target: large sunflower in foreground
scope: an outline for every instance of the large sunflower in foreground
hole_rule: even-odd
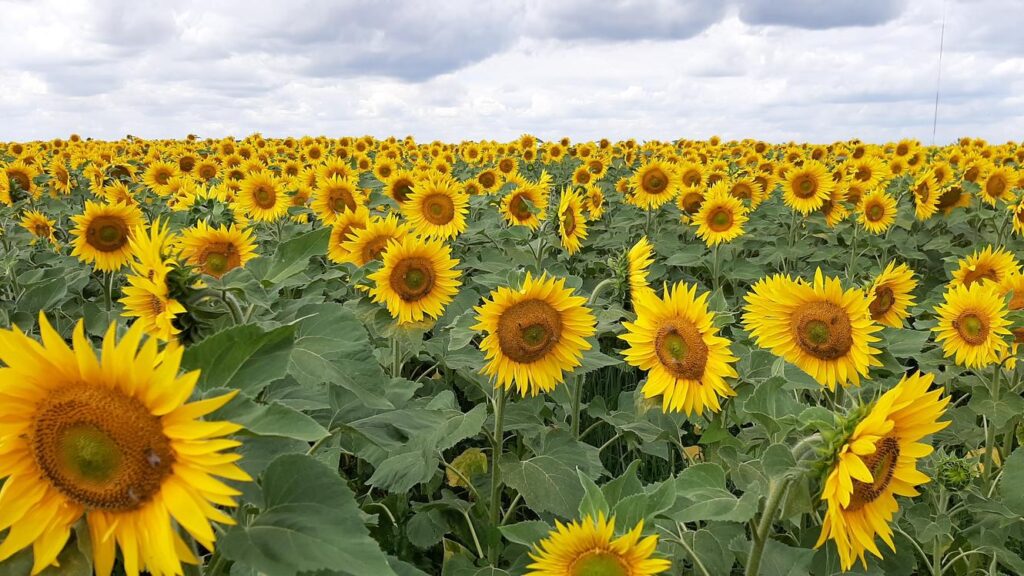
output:
[[[416,233],[425,237],[445,240],[454,238],[466,229],[466,216],[468,212],[469,198],[460,184],[449,175],[435,172],[418,180],[415,184],[406,202],[402,204],[402,212],[409,224]]]
[[[256,256],[256,244],[252,231],[232,225],[213,228],[204,221],[200,221],[195,227],[183,231],[179,242],[182,257],[205,274],[218,278],[236,268],[244,266],[247,262]]]
[[[535,279],[528,272],[521,288],[501,287],[491,293],[489,300],[476,307],[477,323],[472,329],[487,332],[480,345],[488,362],[480,372],[495,378],[496,384],[509,390],[514,384],[524,396],[550,391],[563,380],[565,371],[574,369],[580,365],[583,351],[590,349],[591,345],[586,339],[594,334],[596,321],[593,314],[586,306],[586,298],[574,295],[572,289],[565,287],[565,280],[544,275]]]
[[[1010,335],[1007,304],[1001,296],[996,283],[984,284],[976,283],[969,286],[960,285],[952,286],[946,291],[944,302],[936,307],[939,324],[931,329],[936,333],[936,340],[942,343],[945,357],[954,357],[954,361],[959,365],[971,368],[985,367],[999,361],[1009,345],[1006,338]]]
[[[821,208],[822,204],[829,198],[829,194],[835,185],[826,167],[818,162],[809,159],[802,166],[789,168],[786,173],[786,180],[783,187],[783,198],[786,205],[801,214],[806,215]]]
[[[115,271],[127,264],[131,257],[130,236],[135,228],[143,224],[142,214],[137,207],[123,204],[108,205],[87,200],[84,213],[71,217],[76,226],[71,232],[73,248],[72,255],[76,256],[85,263],[93,263],[98,271]]]
[[[559,234],[563,246],[569,254],[574,254],[580,250],[582,240],[587,237],[587,226],[583,211],[584,200],[577,192],[566,189],[562,193],[559,206]]]
[[[756,342],[812,376],[818,383],[832,389],[837,385],[859,385],[861,377],[866,377],[870,367],[882,365],[875,356],[881,352],[870,344],[879,340],[873,334],[882,328],[870,318],[868,298],[862,289],[854,288],[844,290],[838,278],[826,277],[818,268],[812,285],[781,274],[759,280],[747,294],[744,322]]]
[[[242,181],[235,201],[241,210],[248,216],[257,221],[270,222],[277,220],[286,214],[289,204],[289,199],[282,189],[282,184],[279,178],[269,171],[258,171],[247,174]]]
[[[705,408],[715,413],[720,410],[719,397],[735,396],[735,392],[724,378],[736,378],[737,373],[732,366],[737,359],[729,349],[729,341],[718,335],[718,328],[714,326],[714,313],[708,311],[707,300],[710,293],[696,294],[696,286],[679,283],[666,290],[660,299],[653,291],[640,295],[635,304],[637,321],[622,323],[627,332],[619,337],[631,344],[623,353],[627,363],[649,373],[642,392],[646,398],[661,396],[663,411],[684,411],[687,415],[704,413]]]
[[[635,205],[648,210],[657,208],[670,201],[678,195],[681,189],[682,181],[675,167],[665,162],[658,160],[651,160],[637,168],[630,181],[630,188],[633,193],[629,200]]]
[[[828,505],[817,547],[830,539],[835,542],[843,571],[849,570],[858,558],[866,568],[866,551],[882,558],[874,539],[877,535],[894,551],[893,532],[889,524],[899,507],[895,496],[918,496],[916,487],[930,481],[929,477],[917,469],[917,460],[931,453],[933,447],[919,441],[927,436],[945,428],[950,422],[937,420],[942,416],[949,401],[949,397],[942,397],[940,389],[929,391],[933,375],[916,373],[902,378],[901,382],[880,397],[840,449],[825,482],[821,498]]]
[[[908,308],[914,304],[914,298],[912,293],[918,284],[913,271],[905,264],[896,265],[896,261],[891,261],[883,272],[876,277],[868,291],[868,296],[870,300],[869,311],[872,319],[884,325],[896,328],[902,328],[904,320],[909,316]]]
[[[994,248],[990,245],[979,251],[976,251],[969,256],[958,261],[958,267],[953,273],[953,279],[949,284],[969,286],[976,283],[983,284],[990,282],[999,283],[1009,276],[1019,273],[1021,267],[1019,262],[1013,254],[1002,247]]]
[[[671,566],[670,560],[651,558],[657,546],[657,536],[642,538],[643,522],[638,523],[630,532],[615,539],[615,519],[606,520],[602,513],[597,518],[587,516],[580,522],[574,521],[567,526],[556,520],[556,530],[535,545],[530,557],[534,562],[528,566],[528,576],[652,576],[668,570]]]
[[[897,210],[897,201],[882,190],[876,190],[863,196],[858,207],[858,213],[857,220],[867,231],[873,234],[881,234],[890,228],[895,222]]]
[[[457,293],[460,285],[459,273],[455,268],[459,261],[451,258],[450,247],[438,240],[424,239],[413,236],[407,236],[400,241],[392,241],[384,251],[382,257],[383,264],[381,268],[367,277],[376,284],[370,291],[374,301],[385,304],[393,317],[403,324],[422,321],[425,317],[438,318]]]
[[[627,255],[627,270],[630,299],[635,308],[638,297],[645,293],[653,293],[648,282],[647,270],[654,261],[654,252],[653,247],[646,236],[642,236],[630,249]]]
[[[727,183],[719,182],[710,189],[700,209],[693,218],[692,222],[697,225],[697,235],[709,246],[714,246],[723,242],[730,242],[744,233],[743,224],[748,221],[747,209],[741,200],[731,195]]]
[[[187,404],[200,374],[196,371],[178,376],[183,348],[173,347],[160,352],[153,338],[141,345],[142,325],[133,325],[119,342],[115,339],[116,323],[109,326],[99,358],[88,341],[81,321],[74,330],[72,349],[40,314],[41,344],[17,330],[0,330],[0,359],[7,367],[0,369],[0,475],[6,478],[0,500],[0,530],[9,530],[0,548],[0,561],[32,544],[34,560],[33,575],[52,565],[69,539],[72,526],[83,517],[90,531],[94,569],[99,576],[108,576],[112,572],[118,547],[126,574],[137,576],[143,569],[155,574],[182,574],[181,562],[198,563],[178,526],[208,550],[213,550],[216,537],[210,521],[234,525],[234,520],[213,506],[235,506],[239,492],[214,477],[243,481],[252,479],[234,463],[240,456],[226,451],[239,444],[224,438],[242,427],[231,423],[198,420],[229,402],[234,393]]]

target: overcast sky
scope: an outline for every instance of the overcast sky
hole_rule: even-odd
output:
[[[972,134],[997,142],[1024,139],[1024,0],[940,0],[467,0],[449,1],[349,0],[345,1],[171,0],[0,0],[0,140],[47,139],[75,132],[99,138],[234,135],[414,135],[418,140],[511,139],[526,131],[544,138],[705,138],[712,136],[824,142],[857,137],[878,142],[912,136],[930,143],[943,12],[946,16],[937,143]]]

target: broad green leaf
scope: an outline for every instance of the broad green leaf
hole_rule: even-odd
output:
[[[579,480],[584,490],[584,496],[580,502],[579,513],[580,517],[590,516],[596,518],[600,515],[608,516],[609,507],[604,495],[596,484],[581,470],[577,469]]]
[[[283,326],[269,330],[251,324],[232,327],[217,333],[186,349],[182,361],[182,367],[187,370],[202,370],[196,388],[202,392],[214,388],[236,388],[251,396],[255,396],[269,383],[284,376],[292,353],[296,328],[292,326]]]
[[[1005,463],[1002,478],[999,484],[999,492],[1006,506],[1024,517],[1024,448],[1018,448],[1008,457]]]
[[[270,266],[263,278],[264,282],[270,285],[280,284],[284,280],[304,270],[308,265],[308,261],[312,256],[326,254],[331,231],[330,227],[324,227],[306,233],[288,240],[280,244],[272,258]]]
[[[508,525],[504,525],[499,528],[502,535],[508,541],[530,547],[542,539],[546,538],[553,529],[550,525],[545,522],[536,520],[532,520]]]
[[[550,456],[539,456],[523,461],[516,460],[514,456],[506,454],[500,462],[500,469],[504,482],[522,494],[525,501],[534,511],[555,513],[565,518],[573,518],[577,513],[584,491],[580,483],[576,472],[557,459]]]
[[[230,421],[244,426],[246,430],[254,434],[268,436],[281,436],[311,442],[322,439],[328,435],[328,431],[311,417],[279,402],[259,403],[244,395],[239,395],[227,405],[216,412],[215,418]],[[213,392],[220,394],[228,391],[220,389]]]

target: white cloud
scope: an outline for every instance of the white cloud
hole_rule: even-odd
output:
[[[398,0],[330,2],[209,2],[160,0],[145,4],[122,1],[0,1],[0,84],[0,139],[50,138],[75,132],[100,138],[235,134],[412,134],[421,140],[508,139],[529,131],[547,139],[567,135],[576,138],[704,138],[716,133],[729,138],[826,141],[856,137],[883,141],[908,136],[930,141],[943,0],[909,2],[866,0],[829,2],[748,0],[615,0],[607,2],[520,0],[434,4]],[[999,142],[1024,135],[1024,42],[1011,23],[1024,20],[1024,3],[1010,8],[996,0],[948,0],[937,140],[941,143],[969,133]]]

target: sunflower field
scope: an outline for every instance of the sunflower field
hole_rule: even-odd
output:
[[[333,137],[269,138],[257,134],[244,138],[98,141],[82,138],[0,144],[0,575],[392,576],[907,575],[1023,574],[1024,566],[1024,397],[1017,343],[1024,341],[1024,145],[967,139],[939,147],[908,140],[892,143],[775,144],[758,141],[544,141],[527,134],[512,142],[419,143],[411,138]]]

